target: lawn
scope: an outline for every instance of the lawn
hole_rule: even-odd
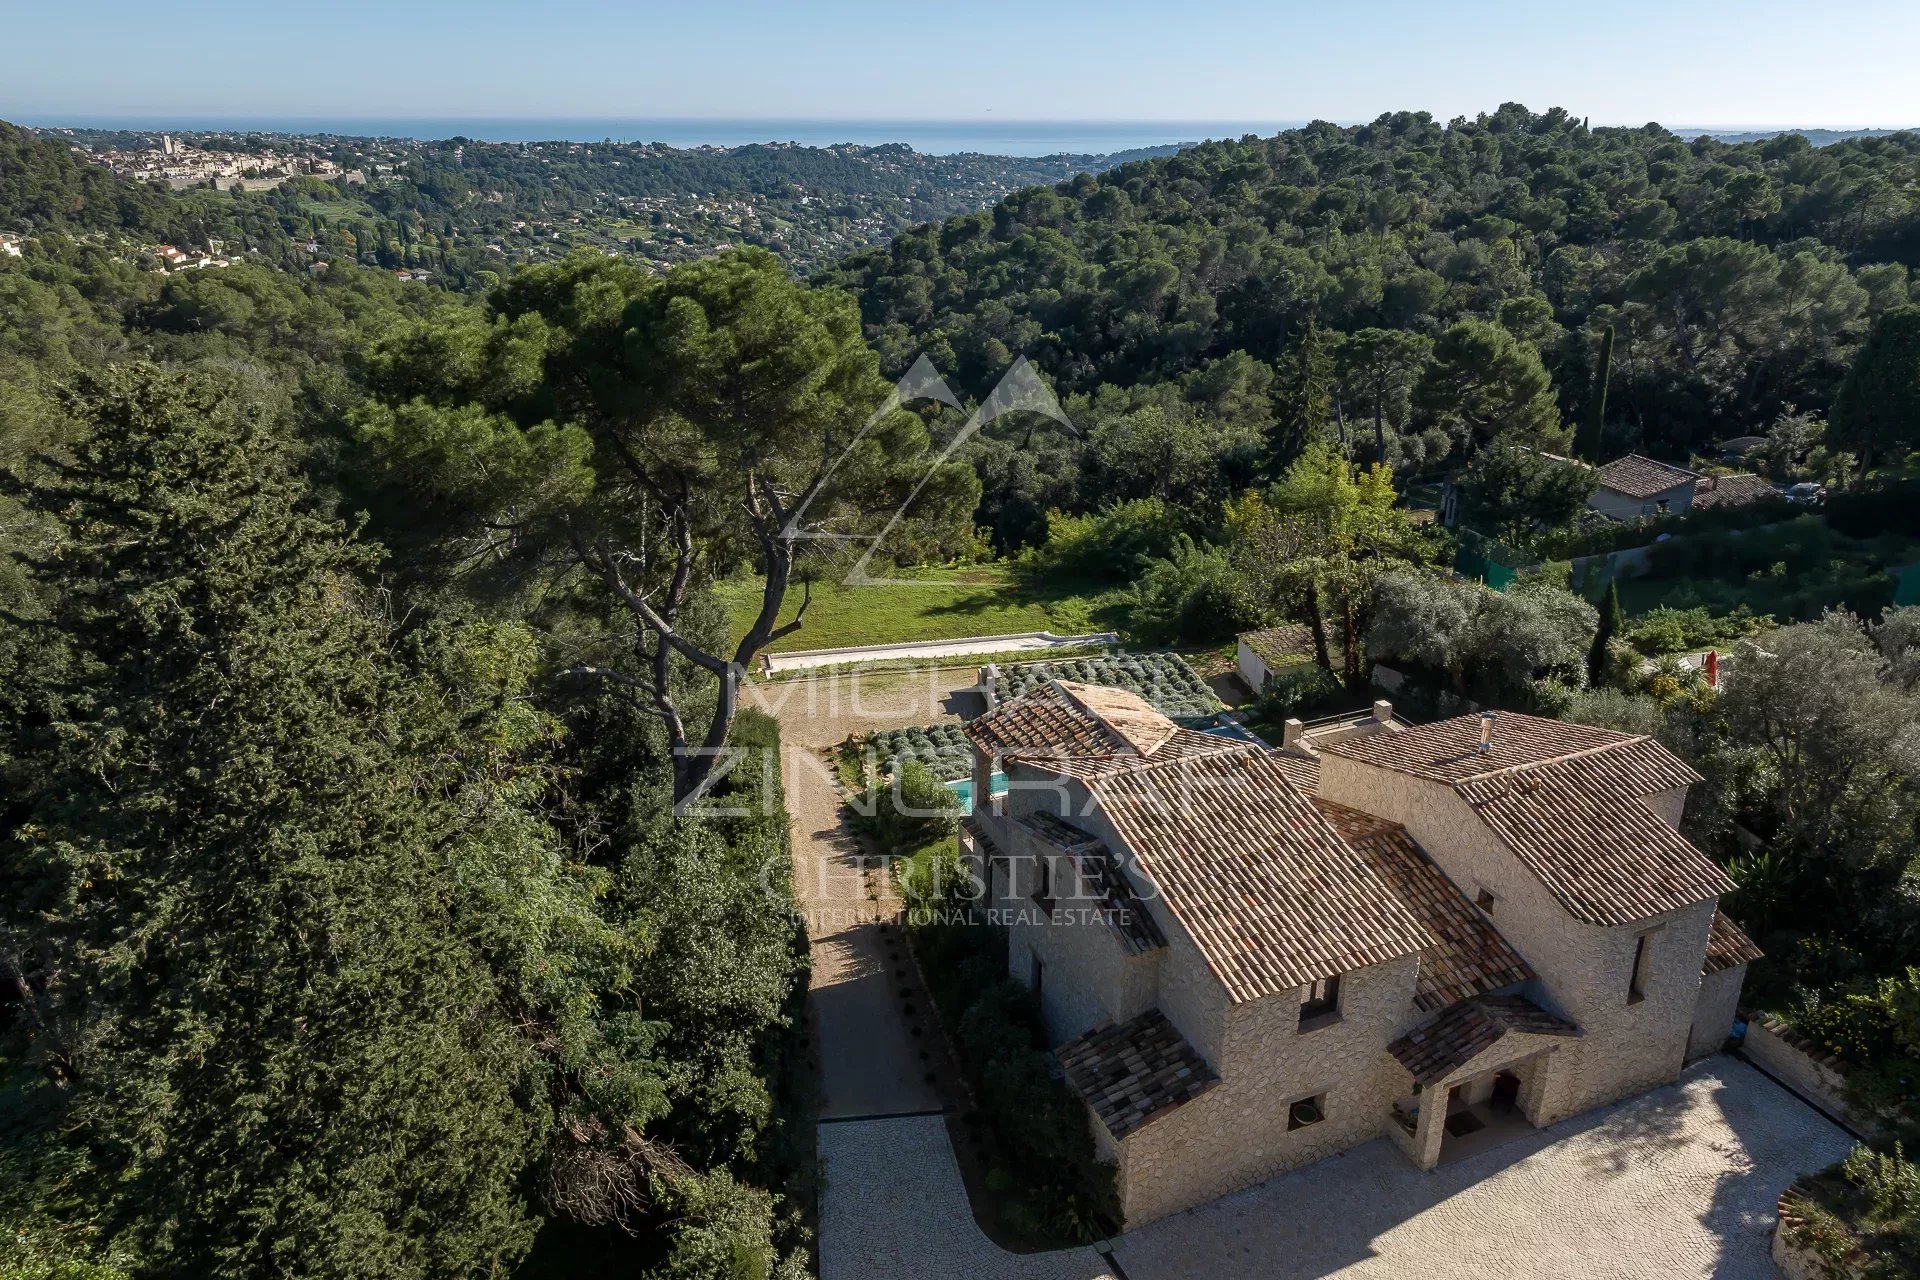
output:
[[[1042,630],[1072,634],[1111,628],[1119,619],[1119,598],[1112,589],[1076,583],[1034,587],[1017,583],[1003,566],[980,566],[962,569],[907,570],[900,574],[915,580],[905,585],[842,586],[838,581],[816,582],[802,629],[769,646],[769,652],[843,647],[920,640],[937,640]],[[729,612],[734,638],[743,635],[760,606],[760,585],[757,579],[732,579],[718,587]],[[790,589],[780,619],[791,620],[801,604],[802,591],[798,583]]]

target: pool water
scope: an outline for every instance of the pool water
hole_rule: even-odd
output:
[[[971,814],[973,806],[973,781],[970,777],[946,782],[946,787],[958,797],[963,814]],[[990,796],[1005,793],[1009,787],[1004,773],[996,771],[990,776]]]

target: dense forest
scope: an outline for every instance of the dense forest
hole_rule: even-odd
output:
[[[1912,269],[1920,263],[1920,136],[1900,133],[1815,149],[1796,134],[1739,144],[1683,140],[1658,127],[1589,129],[1577,116],[1508,106],[1479,120],[1446,122],[1403,112],[1354,129],[1319,124],[1271,138],[1222,142],[1013,195],[989,211],[915,229],[822,275],[822,282],[853,290],[887,368],[901,372],[920,352],[973,394],[985,394],[1017,355],[1030,359],[1081,405],[1075,417],[1089,437],[1027,432],[983,450],[984,518],[1003,550],[1037,541],[1047,508],[1075,511],[1184,484],[1186,471],[1268,473],[1313,437],[1333,439],[1404,474],[1458,468],[1494,437],[1512,433],[1565,450],[1577,423],[1595,427],[1582,452],[1599,460],[1636,449],[1679,460],[1726,437],[1761,433],[1788,406],[1824,413],[1873,318],[1912,301]]]
[[[1915,1068],[1920,932],[1919,613],[1894,607],[1886,566],[1920,561],[1909,455],[1920,446],[1920,136],[1723,143],[1510,108],[1446,125],[1418,114],[1215,144],[1023,190],[796,279],[791,260],[752,246],[665,265],[618,239],[545,263],[465,255],[494,208],[597,208],[612,159],[439,143],[366,193],[301,178],[270,192],[167,191],[120,181],[58,141],[0,127],[0,230],[27,235],[0,263],[0,1274],[45,1279],[579,1275],[590,1265],[676,1280],[803,1275],[810,1154],[797,1008],[806,974],[777,769],[732,766],[729,750],[778,751],[777,724],[745,706],[744,676],[765,646],[805,628],[804,602],[846,539],[889,530],[882,557],[1004,569],[1020,587],[1093,584],[1134,643],[1214,649],[1241,627],[1298,620],[1312,649],[1258,710],[1271,717],[1349,706],[1377,661],[1404,671],[1409,716],[1485,704],[1656,732],[1709,776],[1687,828],[1742,884],[1734,909],[1775,959],[1758,993],[1875,1064],[1868,1083],[1894,1097]],[[1619,582],[1581,591],[1568,569],[1592,475],[1542,455],[1694,457],[1733,435],[1764,435],[1766,478],[1850,485],[1818,513],[1771,505],[1672,527],[1671,564],[1730,570],[1738,591],[1791,609],[1621,609]],[[872,416],[921,353],[976,407],[1022,355],[1061,398],[1069,424],[1007,413],[949,456],[955,413],[920,403]],[[1407,502],[1426,480],[1445,480],[1475,522],[1539,553],[1505,592],[1451,574],[1456,539]],[[934,216],[908,158],[885,150],[807,162],[816,181],[851,183],[887,163],[890,218]],[[1765,653],[1716,691],[1671,655],[1765,632]],[[137,246],[217,238],[252,254],[225,268],[162,272]],[[790,197],[784,149],[746,150],[739,189]],[[706,161],[619,179],[621,198],[670,198]],[[1804,573],[1868,552],[1872,574]],[[720,584],[747,587],[747,613],[730,621]],[[395,280],[392,265],[432,262],[433,282]]]

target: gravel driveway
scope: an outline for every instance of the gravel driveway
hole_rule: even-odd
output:
[[[1843,1131],[1745,1064],[1722,1055],[1697,1065],[1669,1086],[1423,1174],[1384,1140],[1129,1234],[1111,1244],[1118,1271],[1088,1249],[1016,1258],[994,1247],[975,1228],[937,1117],[822,1125],[818,1138],[826,1176],[821,1225],[822,1280],[998,1280],[999,1276],[1089,1280],[1122,1272],[1128,1280],[1307,1280],[1328,1277],[1478,1280],[1778,1280],[1768,1252],[1777,1196],[1796,1175],[1832,1163],[1852,1145]]]

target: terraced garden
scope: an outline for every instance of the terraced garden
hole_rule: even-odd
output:
[[[1051,679],[1118,687],[1138,694],[1170,718],[1189,724],[1211,718],[1222,710],[1220,703],[1206,683],[1180,655],[1169,653],[1116,653],[1078,658],[1027,662],[1001,667],[993,688],[1001,701],[1016,697]]]

